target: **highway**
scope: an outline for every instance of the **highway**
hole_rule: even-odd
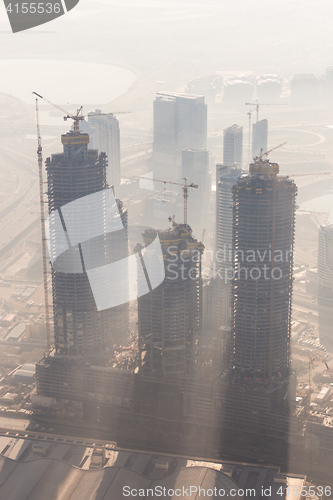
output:
[[[4,254],[17,243],[27,234],[27,229],[31,230],[38,221],[40,217],[39,212],[38,179],[35,165],[35,170],[34,172],[32,159],[27,155],[13,151],[8,147],[0,145],[0,160],[3,172],[10,172],[12,176],[16,176],[16,187],[15,192],[9,193],[0,205],[0,256]]]

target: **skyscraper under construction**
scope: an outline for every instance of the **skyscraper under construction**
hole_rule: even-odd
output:
[[[97,150],[88,150],[89,135],[76,131],[62,135],[63,153],[52,155],[46,162],[48,185],[50,244],[52,267],[52,279],[55,341],[56,352],[63,354],[93,356],[105,353],[128,332],[128,304],[102,310],[98,310],[89,281],[87,270],[127,257],[127,211],[119,200],[115,202],[113,192],[106,182],[107,157],[103,153],[98,156]],[[114,219],[120,223],[116,227],[110,228],[110,211],[114,213]]]
[[[237,377],[247,379],[267,381],[288,376],[290,368],[290,344],[293,252],[295,225],[295,212],[296,186],[292,180],[284,176],[278,176],[279,170],[278,164],[260,159],[250,165],[250,174],[239,179],[233,189],[233,234],[234,278],[232,284],[233,310],[232,324],[233,346],[233,365]]]
[[[193,237],[190,226],[174,222],[171,229],[158,232],[163,254],[165,270],[165,279],[156,289],[138,299],[138,319],[140,362],[140,372],[159,376],[178,375],[189,374],[193,368],[195,339],[200,336],[202,307],[201,298],[201,256],[204,246]],[[145,231],[143,238],[147,245],[156,237],[156,230],[150,229]]]

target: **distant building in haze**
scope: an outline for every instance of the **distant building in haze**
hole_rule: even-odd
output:
[[[182,150],[190,148],[202,149],[206,149],[207,145],[207,105],[205,104],[204,97],[190,94],[159,92],[154,101],[154,177],[167,180],[180,181],[182,174]]]
[[[253,124],[252,131],[252,158],[258,157],[263,153],[267,152],[268,130],[268,119],[263,119]]]
[[[232,165],[236,163],[240,167],[242,166],[243,146],[243,127],[241,127],[236,124],[223,130],[223,165]]]
[[[105,152],[108,158],[107,177],[107,181],[109,185],[115,185],[116,191],[120,184],[121,178],[120,151],[120,132],[118,119],[112,114],[102,114],[100,109],[88,114],[88,122],[90,126],[90,144],[93,149],[96,149],[100,152]]]

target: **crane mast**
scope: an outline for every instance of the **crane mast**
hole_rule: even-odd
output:
[[[43,268],[44,297],[45,305],[46,332],[47,340],[47,352],[50,352],[51,344],[50,325],[49,302],[48,298],[47,269],[46,235],[45,228],[44,195],[43,190],[43,166],[42,147],[40,130],[39,115],[38,100],[36,97],[36,117],[37,127],[38,147],[37,151],[38,161],[39,178],[40,198],[41,231],[42,237],[42,246]]]

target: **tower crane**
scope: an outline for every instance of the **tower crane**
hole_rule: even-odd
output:
[[[263,103],[259,103],[257,99],[256,98],[256,103],[245,103],[245,105],[250,106],[256,106],[246,114],[249,116],[249,162],[250,164],[251,138],[251,122],[252,114],[255,110],[256,112],[256,123],[258,123],[259,117],[259,106],[285,106],[288,104],[280,103],[282,104]]]
[[[78,133],[79,131],[79,121],[81,121],[85,119],[86,115],[82,115],[83,106],[81,105],[77,110],[75,114],[69,114],[66,110],[35,92],[32,93],[36,95],[36,96],[59,110],[64,113],[65,113],[64,120],[65,121],[69,120],[67,119],[72,119],[74,122],[74,131]],[[121,114],[132,113],[129,111],[117,111],[119,112],[105,113],[94,113],[93,117],[94,116],[104,116],[117,114]]]
[[[322,175],[333,175],[333,171],[327,171],[325,172],[314,172],[298,174],[285,174],[289,177],[312,176],[317,175],[315,176]],[[261,154],[259,157],[255,157],[253,162],[262,161],[263,157],[268,155],[269,153],[282,146],[286,144],[287,143],[285,140],[285,142],[277,146],[266,152]]]
[[[293,177],[308,176],[312,176],[317,175],[315,176],[322,175],[333,175],[333,171],[329,172],[315,172],[300,174],[288,174],[289,177]]]
[[[255,162],[259,161],[263,161],[262,160],[263,157],[268,155],[271,152],[279,148],[287,143],[287,141],[283,142],[285,143],[281,143],[281,144],[274,147],[268,151],[264,153],[262,153],[259,157],[255,157],[254,160]]]
[[[42,147],[40,130],[39,115],[38,98],[36,98],[36,115],[37,129],[38,147],[37,151],[38,161],[39,178],[40,198],[41,231],[42,235],[42,246],[43,268],[44,295],[45,307],[46,334],[47,338],[47,351],[49,354],[51,346],[50,325],[49,303],[48,298],[47,260],[46,243],[45,220],[44,204],[43,181],[43,166]]]
[[[256,115],[257,121],[258,123],[259,115],[259,106],[285,106],[288,104],[281,103],[277,104],[271,103],[259,103],[257,99],[256,98],[256,103],[245,103],[245,105],[250,106],[255,106],[255,108],[249,113],[253,114],[251,113],[256,110]]]
[[[199,187],[197,184],[192,183],[188,184],[187,182],[187,178],[183,178],[185,182],[183,183],[184,184],[171,181],[147,178],[148,177],[133,176],[137,178],[148,180],[152,180],[155,182],[161,182],[165,184],[170,184],[182,186],[183,191],[184,203],[184,224],[187,224],[187,208],[188,192],[188,188],[193,188],[195,189]]]

